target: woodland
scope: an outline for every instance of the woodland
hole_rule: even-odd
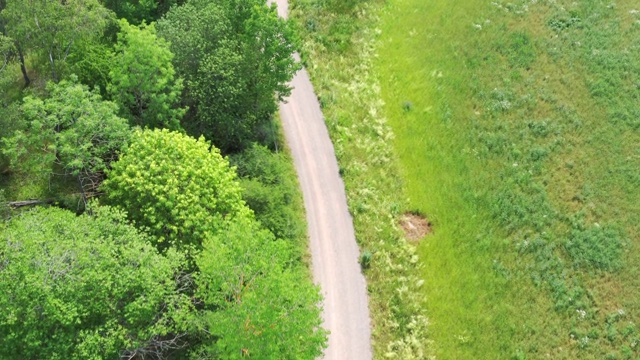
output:
[[[246,357],[265,359],[313,359],[322,353],[327,335],[320,327],[320,295],[308,272],[302,205],[290,159],[284,149],[275,113],[279,101],[290,93],[287,83],[300,66],[291,56],[298,43],[291,23],[278,17],[276,9],[259,0],[124,1],[120,0],[0,0],[0,329],[0,359],[232,359]]]

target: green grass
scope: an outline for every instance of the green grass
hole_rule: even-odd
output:
[[[624,358],[637,357],[635,324],[640,316],[637,310],[637,261],[640,167],[637,101],[638,97],[638,25],[630,2],[618,2],[612,7],[600,1],[498,4],[482,1],[469,2],[394,0],[385,7],[381,23],[382,33],[377,68],[387,115],[397,138],[394,146],[399,156],[410,208],[426,213],[435,225],[435,234],[425,240],[419,250],[424,267],[426,306],[431,322],[430,333],[440,358]],[[411,111],[402,105],[411,101]]]
[[[636,329],[640,316],[640,248],[640,145],[640,13],[633,1],[517,1],[513,2],[421,0],[360,1],[298,0],[293,13],[304,37],[303,56],[309,67],[338,153],[360,244],[375,254],[367,275],[371,294],[376,358],[396,352],[392,344],[420,342],[425,347],[411,353],[416,358],[434,354],[443,359],[625,359],[638,357],[640,336]],[[407,209],[428,215],[435,232],[420,243],[418,264],[411,264],[408,257],[391,257],[402,271],[390,271],[385,261],[396,239],[395,219]],[[427,333],[384,321],[425,310],[431,322]],[[393,297],[399,281],[413,272],[421,276],[424,284],[408,290],[415,296]],[[385,117],[394,130],[390,133]]]

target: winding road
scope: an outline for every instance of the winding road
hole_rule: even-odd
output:
[[[367,360],[372,358],[370,322],[366,284],[358,263],[359,250],[356,243],[352,218],[348,211],[344,185],[339,173],[333,145],[330,139],[318,101],[306,70],[302,69],[295,76],[290,84],[293,89],[290,97],[280,105],[280,113],[287,142],[291,150],[303,195],[308,227],[314,281],[320,286],[324,299],[323,308],[323,327],[330,331],[328,347],[325,351],[323,359],[332,360]],[[273,0],[278,6],[278,12],[283,17],[287,17],[288,5],[286,0]]]

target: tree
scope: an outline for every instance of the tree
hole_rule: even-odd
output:
[[[87,87],[77,83],[73,77],[70,81],[62,81],[58,84],[50,83],[47,88],[51,95],[45,100],[27,95],[20,108],[24,126],[9,137],[3,139],[3,153],[9,157],[13,167],[25,172],[44,172],[54,175],[54,164],[63,169],[66,174],[76,176],[83,191],[94,190],[102,178],[102,174],[117,156],[120,149],[125,145],[130,134],[130,129],[126,121],[116,115],[117,106],[110,102],[104,101],[98,93],[89,91]]]
[[[275,239],[269,231],[261,229],[252,217],[238,217],[234,221],[228,222],[222,231],[205,242],[203,251],[197,259],[199,274],[196,279],[197,295],[202,302],[204,309],[196,315],[195,321],[209,337],[199,351],[202,358],[232,359],[242,356],[263,359],[314,359],[321,355],[326,342],[326,334],[321,325],[318,289],[311,284],[308,274],[302,267],[291,264],[292,248],[284,241]]]
[[[204,135],[225,152],[241,150],[251,142],[256,127],[268,120],[277,107],[278,102],[288,95],[290,90],[287,84],[299,66],[292,57],[295,41],[292,25],[278,16],[275,7],[268,7],[263,0],[227,0],[221,1],[191,0],[182,6],[172,8],[158,24],[159,34],[168,40],[175,55],[174,63],[180,75],[185,78],[187,99],[192,110],[182,124],[188,132],[195,135]]]
[[[25,63],[25,53],[34,54],[38,62],[48,64],[51,78],[55,82],[60,81],[64,64],[74,43],[82,39],[90,38],[99,35],[107,23],[110,13],[96,0],[72,0],[60,1],[38,0],[12,0],[7,2],[6,6],[0,15],[3,19],[6,35],[12,38],[15,42],[25,82],[28,86],[30,82]]]
[[[107,87],[110,81],[109,74],[113,65],[114,60],[113,45],[112,40],[105,36],[99,39],[86,39],[78,42],[77,40],[66,61],[67,63],[68,73],[76,75],[80,83],[84,84],[95,90],[99,90],[100,94],[104,96],[108,96]]]
[[[9,63],[13,55],[15,48],[12,39],[9,38],[0,33],[0,74],[4,70]]]
[[[296,219],[299,215],[296,208],[292,206],[292,201],[296,195],[292,190],[298,186],[295,179],[291,177],[290,162],[280,153],[273,153],[267,148],[256,143],[242,152],[230,157],[231,164],[236,167],[240,179],[240,183],[243,190],[243,198],[247,204],[254,212],[257,219],[261,224],[274,233],[277,238],[296,241],[305,238],[305,230]]]
[[[169,351],[186,345],[182,340],[186,333],[182,320],[191,309],[188,298],[177,290],[182,286],[179,268],[184,258],[176,252],[167,252],[163,257],[147,241],[147,237],[128,224],[123,213],[109,208],[96,208],[93,216],[86,215],[78,216],[68,211],[56,208],[42,208],[16,216],[0,234],[0,309],[0,356],[4,359],[91,359],[140,358],[143,353],[149,358],[158,358]]]
[[[139,0],[135,1],[125,0],[102,0],[102,3],[109,9],[115,12],[117,19],[126,19],[129,23],[136,24],[140,24],[144,22],[150,23],[158,19],[168,11],[172,6],[179,5],[183,1],[171,0]]]
[[[203,239],[214,234],[221,228],[223,223],[237,215],[249,212],[241,198],[241,190],[233,170],[226,159],[202,137],[198,140],[177,132],[155,129],[134,132],[129,146],[118,161],[113,164],[102,187],[106,194],[106,203],[120,206],[127,210],[131,219],[140,225],[148,228],[148,232],[154,236],[154,243],[162,250],[173,247],[192,255],[201,249]]]
[[[197,270],[194,297],[199,305],[199,311],[189,318],[189,323],[201,340],[201,345],[191,349],[196,358],[236,358],[243,353],[260,359],[314,358],[320,355],[326,339],[325,333],[320,329],[319,295],[290,244],[277,239],[267,230],[261,229],[253,214],[244,204],[234,170],[217,150],[202,138],[198,140],[176,132],[146,129],[135,133],[128,148],[112,167],[102,187],[106,193],[106,201],[128,209],[130,218],[154,236],[153,242],[164,252],[174,248],[185,254],[191,263],[189,267]]]
[[[156,36],[156,30],[154,24],[147,25],[143,24],[139,27],[129,25],[126,20],[120,20],[120,30],[116,47],[116,54],[110,73],[111,82],[108,89],[114,100],[121,105],[121,115],[126,118],[134,125],[147,126],[152,128],[161,127],[176,129],[180,127],[179,122],[186,110],[177,106],[182,92],[182,79],[175,77],[175,71],[171,62],[173,56],[166,41]]]

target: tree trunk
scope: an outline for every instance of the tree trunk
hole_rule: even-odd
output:
[[[50,63],[52,76],[53,82],[56,83],[58,82],[56,73],[55,68],[55,61],[53,57],[52,51],[50,51],[49,54]]]
[[[21,70],[25,83],[25,88],[29,86],[31,81],[28,75],[25,64],[24,56],[21,48],[18,44],[16,47],[17,49],[20,65]]]
[[[19,201],[9,202],[8,205],[12,208],[18,208],[22,207],[29,206],[44,204],[48,204],[53,203],[53,200],[47,199],[49,200],[29,200]]]

